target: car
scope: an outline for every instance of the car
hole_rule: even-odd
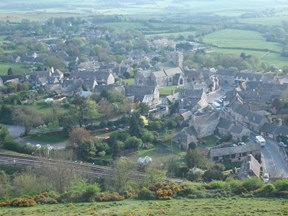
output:
[[[284,142],[280,142],[277,144],[281,147],[287,147],[286,143],[285,145]]]
[[[105,132],[109,132],[111,130],[107,127],[102,130]]]
[[[269,173],[264,173],[263,177],[263,181],[266,183],[270,182],[269,181]]]

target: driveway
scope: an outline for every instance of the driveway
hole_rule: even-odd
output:
[[[21,134],[23,134],[25,130],[26,129],[22,126],[14,125],[5,125],[5,124],[3,125],[7,128],[9,133],[11,137],[15,139],[15,138],[19,138]]]

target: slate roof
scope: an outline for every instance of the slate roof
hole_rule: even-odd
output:
[[[288,136],[288,127],[286,126],[278,126],[274,132],[276,135],[284,136]]]
[[[241,133],[243,130],[244,129],[242,125],[234,125],[231,129],[231,133],[237,134],[241,134]]]
[[[270,123],[265,122],[263,126],[260,128],[260,132],[269,133],[269,134],[273,134],[276,129],[276,125],[274,125]]]
[[[1,76],[0,76],[3,82],[4,83],[10,80],[19,79],[20,80],[24,80],[24,75],[3,75]]]
[[[231,121],[228,119],[221,117],[219,121],[217,128],[218,126],[218,128],[229,129],[232,125],[233,124],[232,121]]]
[[[162,70],[158,71],[152,73],[156,78],[165,77],[166,77],[166,75],[164,71]]]
[[[125,88],[125,95],[128,96],[133,96],[140,95],[144,96],[145,95],[153,94],[156,88],[157,87],[151,86],[142,86],[134,85],[131,85],[123,87]]]
[[[235,101],[232,105],[232,110],[236,113],[244,117],[245,117],[248,112],[249,112],[249,108],[247,106],[240,103],[236,101],[236,103]]]
[[[248,72],[239,72],[241,73],[237,73],[235,76],[235,79],[241,79],[253,81],[253,80],[258,81],[260,81],[262,77],[262,74],[258,73]]]
[[[256,113],[249,111],[246,116],[248,118],[249,122],[255,123],[256,124],[260,124],[264,119],[265,121],[265,117],[262,116]]]
[[[249,143],[245,145],[242,145],[234,147],[216,148],[214,148],[210,149],[210,157],[218,157],[235,154],[244,153],[248,153],[254,151],[259,151],[260,153],[261,148],[259,144],[255,143]]]
[[[173,76],[177,74],[182,74],[183,73],[181,69],[179,67],[175,67],[175,68],[164,69],[165,72],[167,76]]]

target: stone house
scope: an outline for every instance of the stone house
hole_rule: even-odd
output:
[[[236,162],[245,160],[249,154],[251,154],[256,158],[261,158],[261,148],[259,144],[255,143],[248,143],[245,145],[241,145],[233,147],[215,148],[210,149],[209,156],[212,161],[217,162],[222,162],[225,160],[229,160],[232,162]]]
[[[112,73],[108,72],[92,71],[86,71],[80,72],[76,71],[78,72],[71,72],[69,76],[69,79],[80,79],[84,81],[87,80],[96,80],[97,84],[100,85],[110,85],[115,83],[115,78]]]
[[[177,99],[179,102],[179,110],[196,112],[194,111],[205,109],[208,105],[207,96],[204,90],[203,89],[199,90],[181,89],[176,89],[174,95],[177,94]]]
[[[232,139],[235,140],[241,140],[243,136],[245,136],[249,137],[250,133],[250,131],[246,128],[239,124],[235,124],[237,125],[233,125],[230,132],[232,136]]]
[[[196,114],[192,115],[192,119],[190,125],[193,125],[197,133],[197,137],[200,138],[201,138],[213,135],[219,122],[219,119],[220,117],[218,112],[213,112],[208,111],[201,113],[202,112],[194,113]]]
[[[260,129],[264,124],[267,121],[265,117],[261,115],[254,112],[249,111],[246,115],[244,121],[243,120],[244,125],[248,127],[249,129],[253,131],[260,132]]]
[[[217,132],[218,134],[223,136],[228,135],[232,134],[230,132],[233,125],[233,122],[230,120],[226,118],[220,117],[219,122],[217,126]]]
[[[273,139],[274,137],[274,133],[277,127],[277,126],[267,122],[265,123],[264,123],[262,127],[261,126],[260,131],[261,135],[265,137],[266,136]]]
[[[233,117],[235,120],[235,121],[239,122],[243,122],[245,119],[245,117],[249,111],[249,107],[246,105],[239,103],[241,102],[236,101],[229,107],[228,111]]]
[[[160,96],[159,91],[157,87],[149,86],[142,86],[132,85],[130,86],[125,86],[125,96],[132,99],[137,102],[141,102],[146,104],[151,108],[155,108],[160,102]]]
[[[252,154],[249,154],[246,159],[245,159],[241,165],[239,172],[237,174],[237,178],[242,179],[248,178],[254,176],[258,177],[259,178],[261,174],[261,165],[255,158]]]
[[[198,140],[197,137],[197,133],[194,127],[192,125],[191,127],[187,127],[183,129],[182,130],[182,131],[176,134],[171,138],[171,142],[175,143],[180,149],[187,150],[189,148],[189,144],[193,143],[197,144]]]
[[[156,86],[160,87],[171,86],[183,86],[184,84],[184,74],[181,68],[179,67],[174,67],[176,68],[162,69],[158,71],[151,72],[153,71],[139,71],[135,76],[135,84],[138,85]]]
[[[25,81],[25,76],[23,75],[1,75],[0,78],[0,84],[1,86],[1,82],[3,86],[5,83],[12,82],[17,83],[17,84],[21,82]]]

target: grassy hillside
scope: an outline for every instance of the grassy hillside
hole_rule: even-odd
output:
[[[254,31],[250,31],[233,29],[226,29],[218,31],[212,33],[205,36],[204,35],[203,41],[206,43],[215,45],[221,47],[230,47],[258,49],[267,49],[275,51],[281,51],[282,48],[281,48],[280,44],[273,42],[267,42],[265,38],[259,33]]]
[[[25,215],[34,216],[43,215],[50,216],[55,215],[59,216],[74,215],[174,215],[192,215],[196,216],[211,215],[220,215],[222,216],[235,215],[239,216],[244,215],[249,215],[254,216],[259,215],[263,216],[280,215],[288,215],[288,209],[287,200],[282,199],[242,198],[232,197],[234,198],[204,199],[176,199],[165,201],[143,201],[129,200],[116,202],[112,202],[69,204],[41,205],[33,207],[23,208],[4,208],[0,209],[0,215],[10,216]]]

